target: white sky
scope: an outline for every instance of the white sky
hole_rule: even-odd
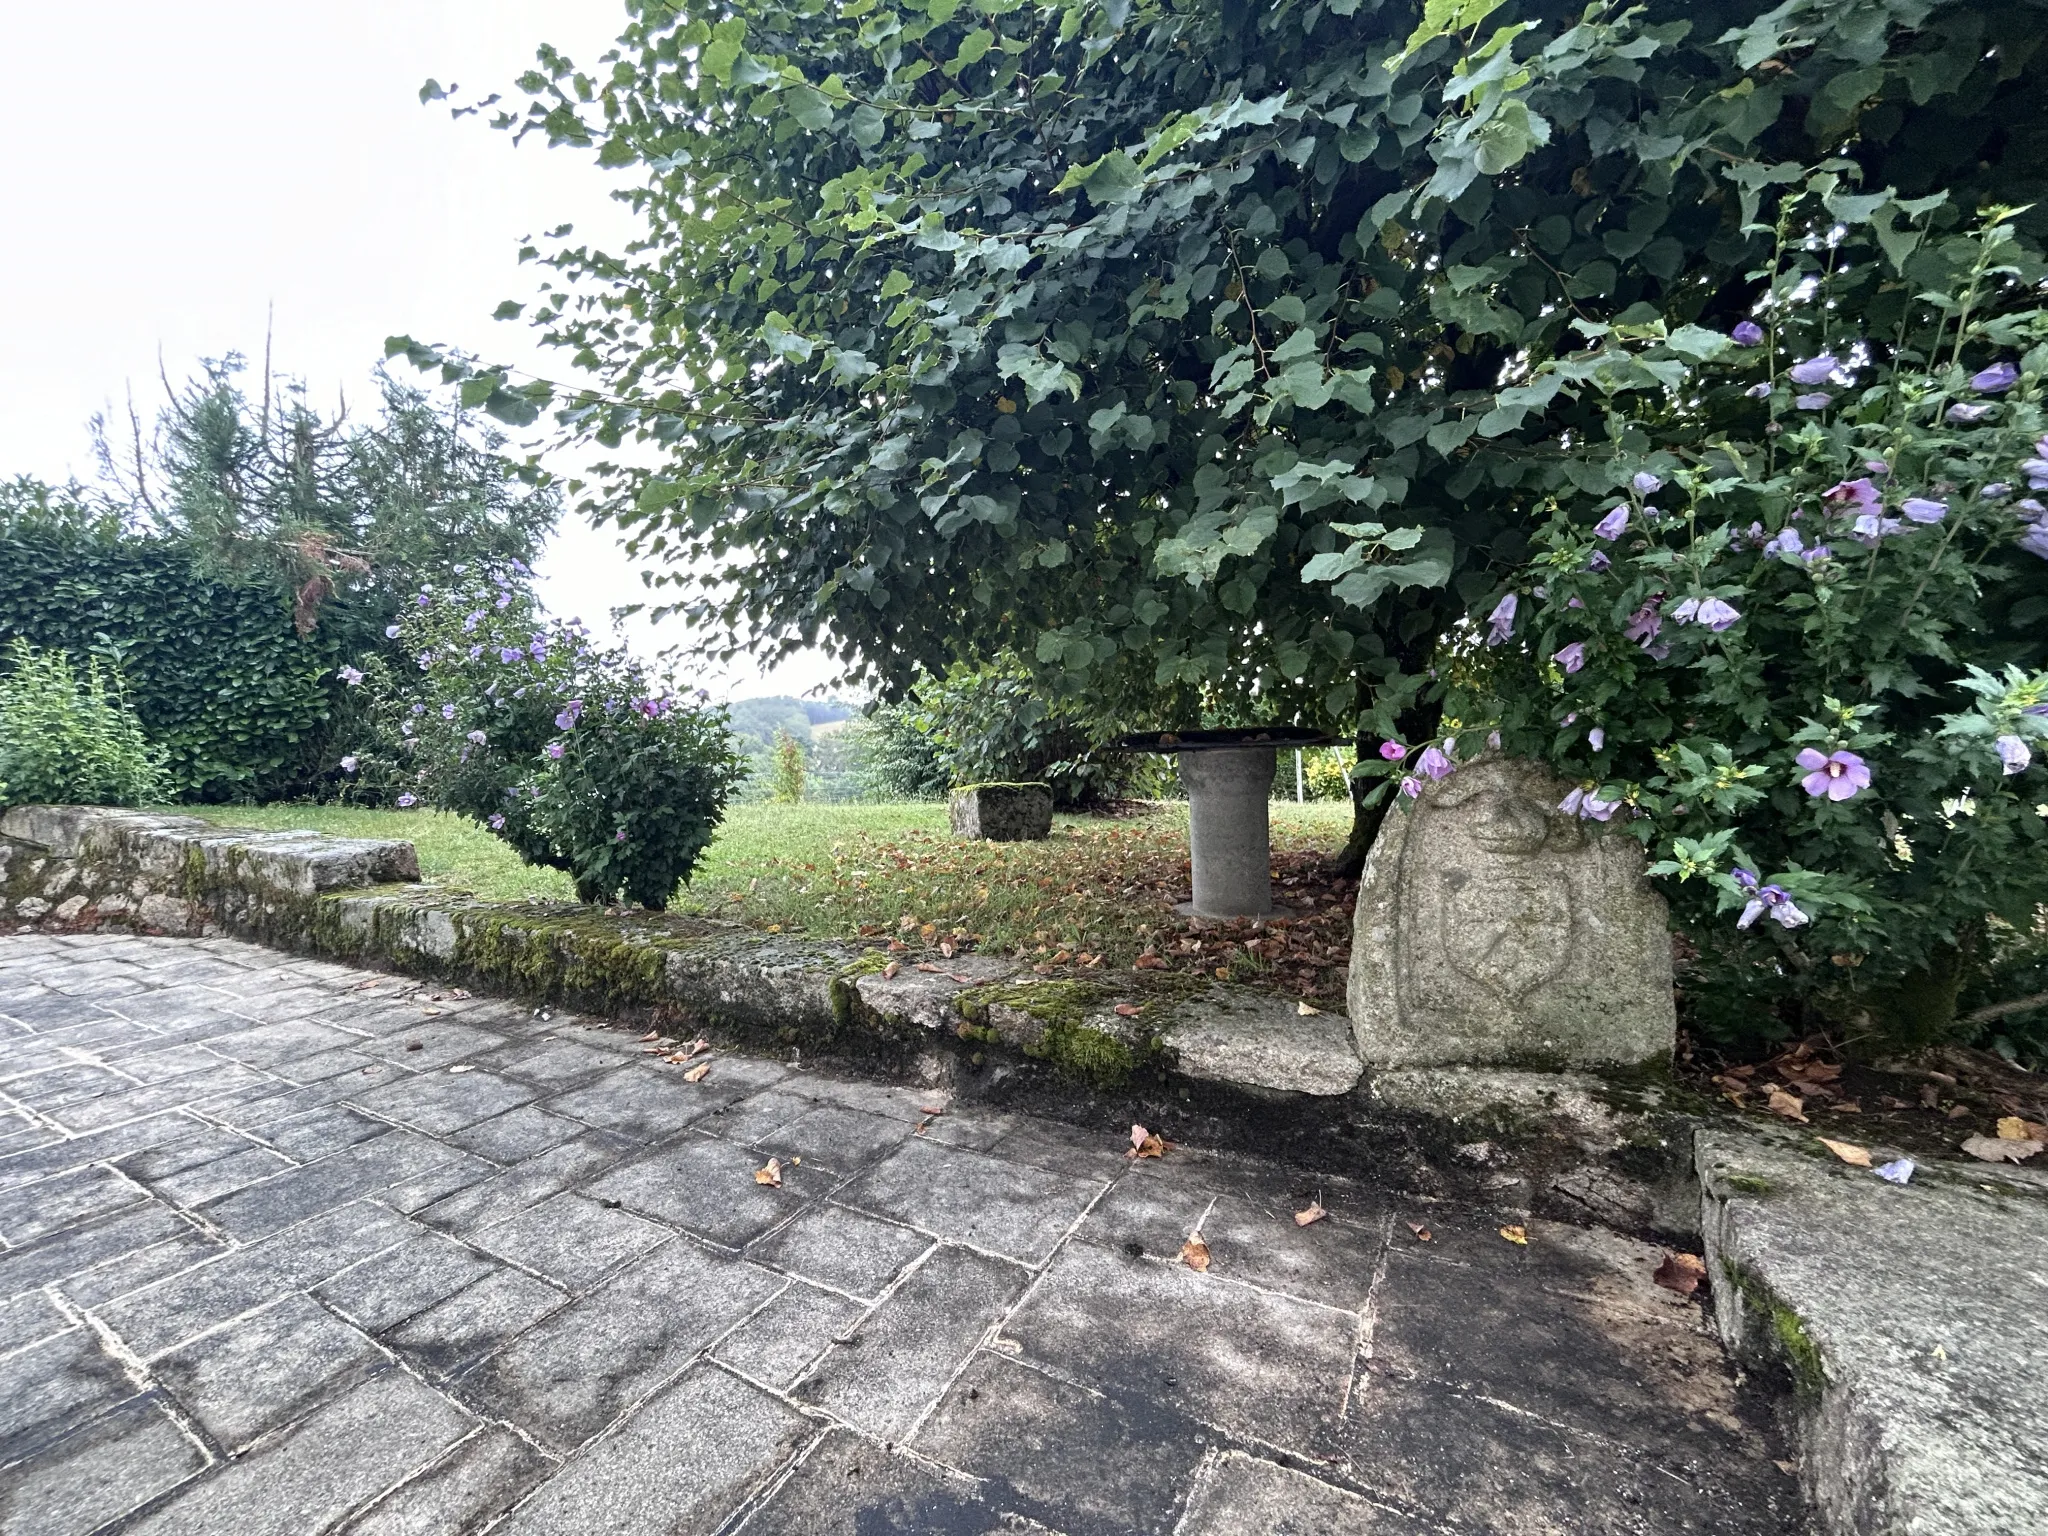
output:
[[[428,76],[474,97],[508,88],[545,40],[587,65],[609,44],[626,15],[617,0],[352,0],[336,5],[279,4],[277,0],[108,0],[92,7],[9,0],[0,8],[0,56],[8,64],[0,120],[0,475],[94,478],[87,418],[133,394],[146,413],[161,399],[157,359],[176,382],[202,358],[237,350],[260,362],[267,310],[274,309],[275,362],[330,404],[338,387],[365,403],[385,336],[402,332],[558,375],[562,366],[528,343],[524,326],[489,319],[501,298],[531,299],[535,275],[514,261],[520,238],[568,221],[601,242],[618,243],[627,219],[605,196],[610,177],[581,152],[512,142],[474,117],[452,122],[445,104],[419,105],[417,89]],[[553,610],[605,628],[610,607],[638,600],[642,585],[612,535],[577,524],[565,526],[541,569],[543,596]],[[724,693],[802,692],[832,676],[824,659],[788,664],[773,677],[692,678]],[[642,621],[628,635],[644,651],[682,638],[673,622],[650,632]]]

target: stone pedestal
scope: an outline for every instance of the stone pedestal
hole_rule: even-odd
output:
[[[1177,757],[1179,773],[1189,799],[1193,900],[1181,910],[1203,917],[1228,918],[1269,916],[1275,913],[1271,890],[1269,800],[1277,750],[1271,746],[1249,746],[1181,752]]]
[[[1368,858],[1357,900],[1348,996],[1354,1038],[1364,1062],[1374,1067],[1463,1063],[1547,1068],[1638,1063],[1668,1058],[1676,1038],[1667,906],[1645,880],[1643,849],[1619,824],[1604,827],[1556,811],[1569,788],[1537,763],[1484,757],[1425,789],[1410,808],[1389,813]]]
[[[954,836],[980,840],[1003,841],[1043,840],[1050,836],[1054,803],[1049,786],[1040,783],[988,784],[966,786],[953,790],[949,803],[950,823]]]

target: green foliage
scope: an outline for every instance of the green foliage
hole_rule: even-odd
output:
[[[804,0],[685,1],[638,8],[615,50],[589,69],[547,48],[501,125],[583,150],[631,178],[638,243],[610,252],[568,238],[539,250],[549,281],[527,317],[588,376],[587,387],[509,384],[509,374],[396,337],[391,346],[514,422],[554,405],[571,436],[638,449],[603,474],[591,505],[626,526],[689,613],[767,658],[822,639],[891,686],[1006,650],[1108,713],[1193,716],[1200,702],[1257,700],[1271,718],[1346,726],[1378,685],[1418,667],[1467,606],[1528,552],[1532,511],[1553,495],[1618,487],[1602,349],[1626,334],[1640,379],[1671,379],[1753,302],[1781,186],[1833,155],[1867,197],[2037,200],[2044,169],[2042,6],[2033,0],[1720,0],[1587,9],[1575,0],[1345,0],[1310,6],[1063,0],[969,6],[902,0],[823,8]]]
[[[76,489],[55,492],[29,481],[0,488],[0,638],[65,652],[78,662],[100,657],[121,676],[127,702],[163,756],[169,794],[208,800],[269,796],[301,780],[315,761],[333,693],[333,674],[344,653],[332,629],[301,636],[293,626],[291,593],[271,582],[203,569],[190,547],[176,540],[129,532],[108,504]]]
[[[540,624],[529,599],[509,575],[499,573],[452,590],[421,592],[392,630],[402,653],[413,657],[418,676],[364,668],[373,739],[385,749],[377,755],[351,754],[338,768],[402,808],[424,803],[456,811],[492,829],[529,862],[569,872],[586,903],[626,898],[662,910],[695,867],[745,769],[720,711],[680,699],[623,651],[595,649],[578,623]]]
[[[160,796],[163,782],[161,753],[149,744],[132,707],[95,659],[80,677],[62,651],[39,650],[18,637],[7,646],[7,673],[0,677],[0,807],[15,804],[65,804],[142,805]]]
[[[778,731],[773,744],[773,758],[770,783],[772,800],[781,804],[798,804],[805,798],[805,759],[803,745],[786,731]]]
[[[898,713],[880,712],[885,732],[912,733],[928,746],[923,752],[905,739],[887,761],[897,794],[941,796],[958,785],[998,782],[1042,782],[1051,786],[1056,806],[1069,810],[1125,795],[1141,765],[1134,757],[1096,752],[1093,745],[1100,729],[1093,711],[1074,701],[1049,696],[1019,663],[978,668],[957,667],[919,680]]]
[[[1573,372],[1611,401],[1613,460],[1629,486],[1619,499],[1592,488],[1546,501],[1532,559],[1511,577],[1490,615],[1482,605],[1436,689],[1471,749],[1491,730],[1509,752],[1545,758],[1581,786],[1564,809],[1623,821],[1650,846],[1676,915],[1702,952],[1687,988],[1697,1020],[1724,1036],[1827,1026],[1888,1049],[1926,1044],[1952,1031],[1959,989],[1977,987],[1992,956],[1987,921],[2024,934],[2048,897],[2048,506],[2048,310],[2041,298],[2048,268],[1999,215],[1960,229],[1942,227],[1940,197],[1903,207],[1887,194],[1855,195],[1829,170],[1788,188],[1758,280],[1757,320],[1743,337],[1692,336],[1667,379],[1636,374],[1677,339],[1658,326],[1610,338],[1591,369],[1561,363],[1545,378]],[[1368,764],[1391,778],[1418,770],[1413,759]]]

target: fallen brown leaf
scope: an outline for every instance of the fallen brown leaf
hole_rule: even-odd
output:
[[[1326,1217],[1328,1212],[1317,1201],[1312,1201],[1308,1207],[1295,1213],[1294,1219],[1297,1227],[1305,1227]]]
[[[1210,1266],[1210,1249],[1198,1231],[1189,1237],[1181,1249],[1180,1258],[1187,1267],[1198,1272],[1205,1272]]]
[[[917,962],[915,968],[921,972],[932,973],[940,973],[942,968],[934,962]]]
[[[1872,1166],[1871,1154],[1867,1148],[1856,1144],[1833,1140],[1823,1137],[1819,1139],[1822,1145],[1842,1161],[1853,1166],[1868,1168]]]
[[[1214,968],[1213,973],[1216,979],[1224,981],[1229,981],[1231,973],[1227,966],[1218,966]]]
[[[782,1184],[782,1171],[779,1159],[772,1156],[763,1168],[756,1170],[754,1177],[757,1184],[779,1188]]]
[[[1774,1085],[1770,1090],[1767,1107],[1771,1113],[1802,1123],[1808,1122],[1800,1098]]]
[[[1512,1225],[1499,1228],[1499,1235],[1511,1243],[1526,1247],[1528,1243],[1526,1229],[1520,1225]]]
[[[1155,955],[1140,955],[1134,963],[1134,969],[1139,970],[1162,969],[1167,968],[1167,963],[1162,957]]]
[[[957,946],[950,940],[941,941],[940,948],[942,956],[949,959],[957,953]]]
[[[1996,1134],[1999,1139],[2018,1141],[2029,1140],[2048,1141],[2048,1125],[2032,1122],[2016,1115],[2009,1115],[1999,1119],[1996,1126]]]
[[[944,1106],[933,1107],[929,1106],[919,1106],[919,1113],[928,1117],[936,1117],[946,1112]]]
[[[1304,1000],[1297,1000],[1297,1013],[1301,1016],[1313,1016],[1321,1014],[1322,1010],[1313,1006]]]
[[[891,961],[884,966],[880,974],[885,979],[892,979],[899,974],[901,967],[900,962]]]
[[[659,1031],[649,1031],[640,1037],[641,1043],[650,1042],[658,1040],[662,1038]]]
[[[1406,1223],[1417,1241],[1426,1243],[1432,1240],[1432,1233],[1426,1225],[1414,1222]]]
[[[684,1081],[693,1083],[700,1082],[709,1074],[712,1064],[708,1061],[703,1061],[689,1067],[682,1074]]]
[[[1135,1017],[1143,1011],[1141,1006],[1128,1003],[1121,1003],[1114,1006],[1114,1012],[1118,1015],[1124,1017]]]
[[[1702,1259],[1690,1253],[1668,1252],[1652,1276],[1653,1283],[1682,1295],[1691,1296],[1706,1279],[1707,1271]]]
[[[2028,1160],[2043,1150],[2044,1142],[2035,1140],[2019,1140],[1973,1135],[1961,1142],[1961,1150],[1971,1156],[1984,1161],[2018,1163]]]
[[[1167,1144],[1162,1137],[1150,1132],[1141,1124],[1134,1124],[1131,1129],[1131,1147],[1126,1155],[1132,1159],[1162,1157]]]

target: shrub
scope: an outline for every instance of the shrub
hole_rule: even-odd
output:
[[[60,804],[139,805],[161,797],[164,784],[162,754],[149,744],[130,704],[93,659],[81,679],[63,652],[38,649],[17,638],[7,649],[8,672],[0,682],[0,804]]]
[[[771,797],[776,803],[796,804],[804,799],[806,768],[803,744],[786,731],[777,731],[774,739],[771,778]]]
[[[689,878],[745,770],[721,712],[680,698],[623,651],[596,648],[578,623],[539,623],[528,598],[505,576],[496,576],[453,592],[423,592],[391,629],[421,675],[416,686],[385,669],[344,674],[344,680],[376,691],[368,711],[379,752],[351,755],[337,771],[366,785],[357,793],[400,805],[433,804],[471,817],[504,838],[528,862],[566,870],[586,903],[627,898],[659,911]]]
[[[1725,335],[1684,326],[1589,327],[1600,348],[1544,368],[1538,384],[1575,381],[1610,393],[1613,413],[1605,456],[1577,466],[1583,490],[1554,498],[1530,558],[1487,598],[1438,661],[1453,750],[1422,757],[1406,742],[1376,768],[1391,778],[1445,772],[1493,733],[1507,751],[1545,758],[1577,785],[1560,810],[1623,823],[1642,840],[1698,956],[1682,981],[1692,1019],[1723,1038],[1828,1028],[1869,1047],[1916,1047],[1953,1031],[1959,993],[1984,980],[1994,929],[2031,934],[2048,891],[2048,799],[2038,755],[2048,749],[2048,437],[2048,311],[2040,302],[2045,269],[1999,214],[1962,228],[1935,197],[1910,204],[1856,194],[1822,173],[1787,197],[1754,315]]]

